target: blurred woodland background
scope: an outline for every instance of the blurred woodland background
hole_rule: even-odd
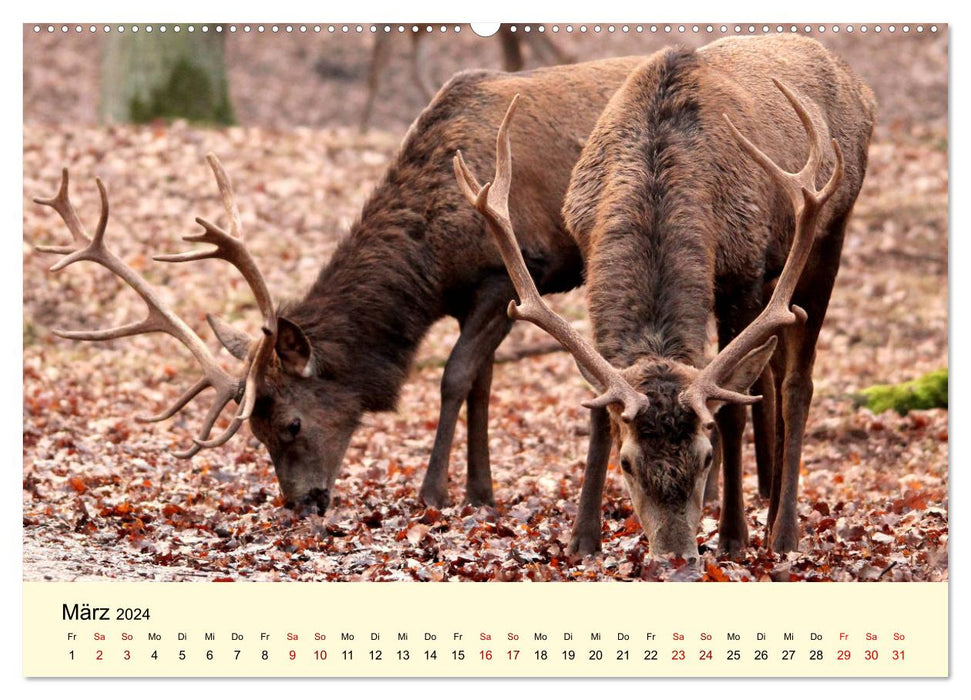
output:
[[[132,422],[130,416],[171,403],[192,370],[188,352],[160,335],[87,345],[56,338],[50,329],[115,325],[141,316],[141,301],[106,272],[81,265],[51,276],[52,257],[35,252],[34,244],[63,242],[68,235],[54,213],[31,202],[54,193],[62,165],[71,167],[73,199],[90,228],[98,215],[94,175],[104,179],[112,199],[108,246],[152,281],[204,337],[206,311],[255,324],[254,306],[244,282],[216,263],[167,266],[151,263],[151,255],[182,249],[178,238],[195,230],[194,216],[215,217],[221,209],[203,155],[212,149],[234,179],[247,241],[277,298],[295,295],[308,286],[346,232],[427,98],[455,71],[642,54],[673,44],[704,45],[721,34],[621,30],[547,32],[544,39],[479,38],[470,30],[397,33],[294,31],[209,32],[125,35],[24,27],[24,575],[28,580],[123,579],[477,580],[662,579],[685,575],[645,563],[646,546],[613,461],[606,487],[604,553],[584,562],[564,555],[580,489],[587,438],[586,388],[568,354],[548,353],[496,366],[489,432],[498,507],[423,509],[416,498],[437,423],[442,365],[458,333],[453,319],[440,321],[426,338],[396,413],[368,415],[352,440],[332,508],[325,517],[297,521],[280,506],[270,457],[248,431],[225,446],[182,463],[165,450],[185,443],[202,409],[153,427]],[[804,536],[801,553],[779,558],[760,548],[767,512],[756,491],[751,446],[746,447],[746,491],[752,546],[745,559],[730,561],[706,554],[703,577],[710,580],[939,580],[947,578],[948,410],[864,393],[869,386],[912,381],[942,369],[945,407],[948,343],[948,31],[836,32],[808,32],[842,57],[877,93],[878,115],[867,178],[849,229],[839,277],[818,347],[813,408],[808,422],[800,505]],[[519,323],[498,353],[500,359],[549,343],[540,331]],[[556,309],[586,327],[582,289],[554,298]],[[460,502],[465,436],[460,422],[451,462],[453,501]],[[890,393],[941,397],[941,374]],[[717,537],[718,505],[707,507],[702,544]],[[374,103],[365,117],[370,84]]]

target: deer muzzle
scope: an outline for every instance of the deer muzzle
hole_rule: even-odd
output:
[[[657,559],[666,559],[672,556],[682,558],[689,562],[700,564],[700,553],[696,536],[700,523],[700,500],[693,495],[688,503],[674,504],[660,503],[638,489],[631,489],[632,500],[648,541],[650,557]]]
[[[675,529],[674,531],[655,531],[653,539],[649,539],[650,553],[651,558],[664,559],[671,557],[678,557],[696,565],[700,564],[699,548],[696,539],[693,534],[686,530]]]
[[[328,489],[314,488],[304,495],[294,500],[287,500],[286,507],[290,508],[299,517],[305,517],[309,515],[324,515],[330,503],[330,495]]]

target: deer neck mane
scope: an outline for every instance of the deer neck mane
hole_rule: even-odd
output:
[[[595,276],[588,284],[587,296],[597,348],[615,367],[630,367],[644,357],[671,360],[697,367],[704,364],[708,317],[712,307],[713,289],[707,249],[694,237],[669,232],[661,235],[660,245],[638,248],[635,236],[625,248],[615,245],[591,262],[594,266],[618,270],[615,275],[600,282]],[[677,238],[677,245],[672,244],[671,238]]]
[[[432,323],[442,316],[440,285],[433,252],[409,231],[419,224],[410,209],[365,218],[354,225],[303,299],[282,309],[281,313],[300,325],[317,351],[333,356],[343,383],[365,382],[375,403],[369,410],[385,410],[392,408],[412,362],[418,346]]]
[[[613,163],[616,186],[601,199],[588,253],[588,302],[599,350],[616,366],[631,366],[644,356],[678,361],[695,366],[703,365],[708,316],[712,308],[714,271],[712,207],[702,172],[707,159],[701,121],[695,57],[689,52],[669,51],[659,57],[653,67],[654,75],[646,82],[649,89],[633,103],[638,109],[625,121],[640,132],[633,141],[644,145],[639,149],[621,149]]]

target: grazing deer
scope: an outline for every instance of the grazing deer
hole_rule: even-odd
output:
[[[581,255],[563,225],[561,208],[571,172],[587,136],[610,96],[642,58],[631,57],[541,69],[514,75],[488,71],[465,71],[451,80],[413,124],[397,156],[364,207],[360,217],[304,297],[275,307],[267,287],[242,241],[238,210],[229,178],[214,157],[209,156],[230,224],[229,233],[200,218],[204,233],[186,239],[216,245],[216,249],[155,258],[175,263],[217,256],[237,266],[253,290],[263,317],[261,337],[253,339],[212,316],[208,321],[225,348],[243,363],[238,377],[221,370],[203,341],[164,304],[144,279],[103,247],[109,200],[101,182],[102,216],[91,241],[68,199],[66,169],[56,198],[35,200],[56,209],[71,232],[76,246],[46,246],[39,250],[67,255],[52,271],[82,259],[100,263],[133,287],[151,307],[147,321],[111,331],[59,333],[67,338],[101,340],[157,330],[171,334],[188,346],[205,373],[171,408],[151,419],[168,419],[209,386],[216,390],[216,399],[192,445],[177,454],[188,459],[202,448],[223,445],[248,418],[254,434],[269,450],[286,504],[300,511],[325,512],[345,450],[363,412],[392,410],[420,341],[432,323],[446,314],[457,318],[462,330],[441,377],[442,406],[432,453],[420,494],[428,504],[442,507],[447,501],[449,453],[461,405],[468,403],[468,501],[476,505],[493,503],[487,428],[493,353],[512,325],[502,310],[514,291],[482,219],[466,205],[453,180],[449,159],[458,147],[469,153],[474,165],[490,163],[494,136],[485,124],[498,123],[512,94],[529,94],[533,105],[522,114],[517,145],[526,156],[519,165],[526,180],[512,201],[512,217],[528,234],[521,239],[531,269],[543,293],[568,290],[581,283]],[[228,428],[217,437],[209,436],[222,410],[233,401],[239,405]]]
[[[559,47],[547,34],[536,31],[534,26],[530,26],[531,31],[525,31],[528,25],[518,25],[515,32],[509,24],[501,24],[497,33],[502,49],[502,63],[504,71],[515,72],[522,70],[525,64],[523,45],[528,44],[540,63],[546,65],[572,63],[576,60],[570,53]],[[392,38],[396,35],[388,31],[376,33],[368,70],[366,97],[360,123],[360,131],[365,134],[369,129],[380,78],[386,71],[391,55]],[[409,65],[412,79],[426,100],[431,101],[435,93],[434,83],[428,74],[425,55],[424,32],[409,32],[412,44]]]
[[[771,548],[776,551],[796,550],[799,539],[796,506],[802,439],[811,396],[815,344],[837,272],[845,227],[863,180],[873,119],[872,92],[816,41],[796,37],[721,40],[699,50],[662,50],[636,69],[604,110],[574,171],[563,214],[586,260],[586,290],[595,343],[591,344],[546,305],[531,282],[513,232],[525,230],[507,213],[511,184],[510,125],[515,99],[499,129],[495,180],[481,188],[460,154],[455,159],[456,177],[468,200],[486,217],[522,304],[509,303],[509,316],[530,321],[550,333],[573,354],[583,375],[601,392],[588,405],[601,432],[592,436],[591,451],[609,449],[611,429],[618,442],[624,479],[653,553],[698,558],[696,537],[702,510],[702,494],[712,458],[711,435],[717,421],[723,449],[723,496],[719,547],[732,553],[748,544],[741,485],[740,443],[747,405],[761,399],[747,392],[773,358],[776,405],[776,426],[769,523]],[[599,550],[603,461],[589,461],[571,547],[583,553]],[[715,310],[721,351],[705,364],[706,317]],[[773,287],[763,309],[763,286]]]

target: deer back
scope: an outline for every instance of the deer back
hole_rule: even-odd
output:
[[[822,210],[819,230],[850,210],[862,184],[873,121],[874,100],[871,91],[842,63],[816,41],[801,37],[726,38],[698,50],[666,49],[652,55],[636,68],[606,106],[577,164],[564,205],[565,222],[587,263],[588,299],[598,345],[607,357],[626,367],[643,354],[671,354],[697,365],[704,342],[704,316],[711,310],[715,293],[760,295],[762,281],[778,275],[791,243],[793,212],[786,196],[741,149],[724,119],[725,115],[779,166],[796,172],[806,160],[807,147],[802,124],[771,79],[776,78],[807,98],[814,121],[824,122],[843,150],[846,159],[843,185]],[[679,326],[674,349],[651,347],[649,339],[631,343],[644,328],[667,322]],[[817,180],[820,186],[832,172],[834,156],[827,152]]]
[[[554,268],[561,257],[572,262],[563,279],[540,280],[541,288],[569,289],[580,283],[579,258],[563,223],[561,210],[571,173],[589,133],[608,100],[642,58],[628,57],[541,68],[514,74],[497,71],[471,70],[459,73],[446,83],[410,128],[398,154],[364,208],[346,243],[347,247],[369,246],[377,236],[387,236],[387,230],[403,230],[428,256],[426,264],[434,266],[442,288],[448,291],[476,286],[481,277],[503,267],[501,261],[490,242],[481,218],[467,208],[455,185],[450,166],[455,150],[462,150],[470,164],[487,167],[494,157],[494,124],[500,121],[513,95],[522,94],[522,105],[512,139],[517,146],[517,189],[510,203],[513,219],[523,232],[521,246]]]

